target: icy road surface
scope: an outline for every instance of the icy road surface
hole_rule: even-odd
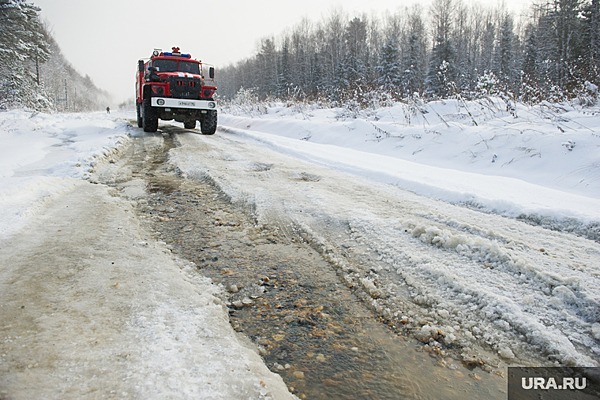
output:
[[[339,272],[346,284],[360,292],[376,313],[430,347],[452,349],[461,353],[463,360],[477,363],[482,351],[489,351],[486,355],[509,364],[598,366],[600,357],[600,244],[571,234],[551,231],[509,218],[457,206],[420,196],[394,187],[361,178],[361,170],[356,173],[337,171],[335,159],[328,164],[326,146],[302,141],[302,152],[291,151],[289,146],[268,145],[254,133],[239,129],[225,128],[215,138],[186,133],[176,137],[181,146],[171,150],[171,159],[189,180],[211,178],[235,203],[252,209],[259,224],[275,224],[290,235],[299,235],[314,246]],[[352,152],[368,165],[374,156],[367,153]],[[332,158],[340,156],[338,148],[331,151]]]
[[[422,379],[408,391],[423,398],[422,386],[441,393],[424,369],[438,377],[465,375],[445,388],[463,398],[463,385],[500,396],[505,365],[600,365],[598,187],[596,113],[573,111],[569,118],[533,119],[515,136],[499,142],[497,132],[516,122],[503,118],[483,127],[484,116],[474,114],[481,124],[476,128],[447,123],[449,130],[378,124],[391,134],[389,141],[373,142],[370,133],[376,124],[359,119],[325,123],[283,116],[281,120],[223,116],[219,132],[211,137],[164,123],[156,136],[127,125],[132,115],[80,114],[49,115],[16,110],[0,114],[0,285],[0,398],[174,397],[235,398],[292,398],[281,378],[268,370],[255,349],[266,342],[249,343],[231,329],[226,312],[241,314],[245,310],[223,306],[224,290],[239,295],[249,288],[220,288],[205,277],[209,268],[171,254],[173,247],[155,237],[178,228],[176,239],[185,243],[208,239],[207,246],[192,250],[217,257],[213,274],[242,272],[242,265],[236,265],[237,252],[253,274],[253,255],[277,249],[281,258],[257,266],[257,271],[271,263],[278,268],[263,301],[280,300],[293,329],[313,317],[325,325],[319,334],[346,334],[327,305],[351,299],[348,310],[359,310],[355,316],[386,329],[372,329],[356,349],[363,351],[398,340],[394,355],[411,346],[422,351],[409,362],[397,362],[390,351],[379,354],[399,368]],[[298,300],[322,302],[304,310],[301,301],[286,305],[285,276],[300,278],[304,281]],[[281,323],[264,317],[265,336],[285,347]],[[428,154],[437,164],[423,159],[407,162],[374,148],[392,152],[404,147],[411,155]],[[358,370],[357,374],[379,387],[383,375]],[[203,231],[186,231],[189,221],[176,218],[193,214]],[[442,150],[448,147],[462,158],[455,170]],[[310,386],[310,373],[279,366]],[[487,150],[479,153],[480,142],[459,153],[463,141],[481,138]],[[558,229],[553,231],[514,219],[518,217]],[[497,152],[499,161],[509,155],[506,169],[491,161]],[[452,369],[456,359],[475,372]],[[477,166],[490,175],[472,174],[474,155]],[[419,151],[424,138],[434,147]],[[361,310],[364,302],[379,318]],[[306,364],[327,358],[313,354]],[[170,196],[164,190],[187,188]],[[165,187],[153,186],[153,180],[164,180]],[[543,138],[545,147],[532,151]],[[408,339],[395,336],[387,326]],[[410,143],[399,148],[389,143]]]
[[[0,312],[0,399],[216,399],[293,399],[281,377],[269,371],[253,346],[236,334],[229,323],[226,306],[216,297],[220,290],[183,260],[174,257],[164,243],[157,242],[136,217],[131,203],[118,198],[111,188],[82,179],[109,157],[118,157],[114,148],[126,148],[130,140],[127,135],[130,130],[125,122],[102,113],[49,115],[16,110],[0,113]]]

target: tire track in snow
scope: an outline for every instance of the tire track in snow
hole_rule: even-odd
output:
[[[597,332],[600,289],[598,257],[600,244],[567,233],[555,232],[514,220],[429,199],[298,159],[232,132],[218,141],[209,141],[202,137],[184,138],[184,147],[173,159],[186,173],[202,170],[212,176],[220,187],[233,198],[254,205],[257,220],[276,223],[271,214],[286,215],[286,224],[294,224],[331,263],[336,263],[347,284],[363,292],[365,301],[395,326],[401,327],[432,347],[462,352],[467,359],[480,349],[492,352],[487,356],[511,363],[538,363],[596,366],[600,348]],[[211,149],[212,157],[191,163],[192,148],[201,144]],[[271,165],[269,174],[249,173],[246,166],[267,160]],[[320,176],[320,181],[299,185],[289,178],[300,173]],[[434,328],[443,328],[441,336]],[[404,315],[405,309],[413,315]]]

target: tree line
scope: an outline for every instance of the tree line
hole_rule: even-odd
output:
[[[598,83],[600,40],[598,0],[543,0],[533,4],[526,15],[517,16],[501,6],[485,7],[479,4],[468,5],[459,0],[434,0],[430,7],[410,6],[384,17],[360,15],[350,17],[342,10],[333,11],[319,23],[305,19],[279,36],[261,39],[256,55],[220,70],[219,91],[223,98],[233,98],[241,89],[250,90],[259,98],[323,100],[331,102],[370,102],[373,96],[382,97],[395,101],[417,96],[430,99],[458,96],[469,98],[484,95],[499,95],[528,102],[560,101],[582,95],[595,97]]]
[[[25,107],[42,111],[77,111],[100,110],[108,103],[109,95],[96,87],[88,76],[83,76],[75,70],[62,54],[58,45],[39,16],[40,8],[23,0],[0,0],[0,110],[21,107]]]

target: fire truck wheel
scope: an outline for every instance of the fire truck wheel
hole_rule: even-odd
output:
[[[216,132],[217,124],[217,110],[212,110],[203,116],[201,123],[201,130],[203,134],[207,135],[211,135]]]
[[[149,101],[144,101],[143,108],[142,122],[143,126],[143,130],[146,132],[156,132],[158,128],[158,116],[156,110],[151,106]]]
[[[184,122],[184,128],[187,129],[194,129],[196,126],[196,120],[187,120],[185,121]]]
[[[143,123],[140,109],[140,105],[138,103],[136,106],[137,120],[137,124],[139,128],[141,128],[143,127]]]

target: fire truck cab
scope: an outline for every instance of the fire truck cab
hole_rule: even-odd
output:
[[[179,47],[173,47],[171,52],[164,52],[158,49],[154,50],[149,60],[138,60],[138,70],[136,76],[136,106],[138,127],[143,128],[145,132],[156,132],[158,128],[158,120],[173,120],[183,122],[185,129],[194,129],[199,120],[202,134],[212,135],[216,132],[217,124],[217,104],[214,98],[217,88],[215,84],[215,70],[213,66],[206,65],[199,60],[192,59],[190,54],[181,53]]]

